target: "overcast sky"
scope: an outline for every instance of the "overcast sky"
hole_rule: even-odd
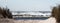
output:
[[[8,8],[13,11],[50,11],[52,6],[56,6],[54,5],[59,4],[60,0],[0,0],[0,6],[6,7],[5,6],[7,5]]]

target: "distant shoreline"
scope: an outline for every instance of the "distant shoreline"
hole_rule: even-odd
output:
[[[25,20],[44,20],[49,18],[47,17],[40,17],[42,18],[38,17],[26,17],[22,18],[18,17],[13,19],[18,20],[22,20],[20,19]]]

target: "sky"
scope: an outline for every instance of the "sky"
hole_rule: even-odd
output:
[[[60,3],[60,0],[0,0],[0,6],[5,7],[7,6],[11,11],[51,11],[51,9],[52,7],[57,5],[58,4],[60,4],[59,1]]]

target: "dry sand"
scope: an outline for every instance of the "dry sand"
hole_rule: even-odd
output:
[[[56,22],[55,18],[51,18],[53,17],[50,18],[45,20],[14,20],[14,23],[56,23]]]
[[[53,17],[50,18],[45,20],[19,20],[7,19],[0,19],[0,23],[56,23],[56,22],[55,18],[51,18]]]
[[[0,17],[0,23],[14,23],[14,20],[13,19],[3,18],[1,19]]]

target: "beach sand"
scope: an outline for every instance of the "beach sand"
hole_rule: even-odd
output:
[[[8,19],[0,19],[0,23],[56,23],[56,22],[55,18],[51,18],[53,17],[50,18],[45,20],[20,20]]]
[[[14,23],[56,23],[56,22],[55,18],[51,18],[53,17],[50,18],[45,20],[14,20]]]

